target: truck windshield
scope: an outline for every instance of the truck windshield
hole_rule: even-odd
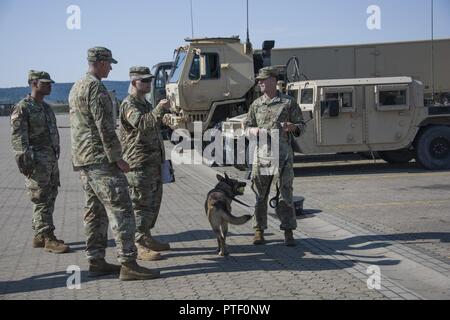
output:
[[[184,65],[185,59],[186,61],[187,52],[183,50],[180,50],[177,56],[172,70],[170,74],[169,83],[174,83],[178,82],[179,79]]]

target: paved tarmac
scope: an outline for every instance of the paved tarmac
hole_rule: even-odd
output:
[[[299,218],[299,227],[295,234],[299,246],[289,249],[282,244],[283,234],[279,229],[279,222],[272,212],[269,216],[268,246],[255,246],[251,244],[253,233],[250,222],[243,226],[231,226],[227,241],[231,255],[228,259],[217,256],[215,239],[205,215],[203,206],[207,192],[215,186],[217,171],[226,171],[239,178],[243,174],[231,168],[211,168],[201,165],[176,165],[176,183],[165,185],[161,212],[153,234],[160,240],[169,241],[173,249],[164,254],[164,261],[141,263],[161,271],[162,278],[150,281],[122,282],[115,277],[87,278],[87,262],[84,255],[83,212],[84,198],[78,174],[72,171],[70,156],[70,134],[67,115],[57,116],[61,136],[62,154],[59,162],[62,182],[54,215],[57,236],[69,243],[74,250],[70,254],[56,255],[32,248],[31,212],[32,206],[24,187],[24,181],[15,164],[10,145],[8,118],[0,117],[0,299],[202,299],[237,300],[372,299],[450,299],[449,199],[448,192],[449,172],[425,172],[413,164],[404,168],[388,168],[384,164],[362,163],[344,162],[332,170],[329,164],[313,164],[305,162],[297,165],[294,193],[305,196],[306,215]],[[67,267],[74,265],[81,268],[81,289],[69,289]],[[373,279],[380,270],[381,288],[368,288],[368,278]],[[115,263],[114,242],[110,236],[107,260]],[[233,210],[236,215],[251,213],[250,209],[234,203]],[[252,204],[254,196],[248,187],[242,201]]]

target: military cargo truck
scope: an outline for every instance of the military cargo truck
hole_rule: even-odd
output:
[[[432,41],[415,41],[388,43],[381,43],[354,45],[326,46],[290,48],[275,48],[271,53],[271,60],[274,65],[284,65],[293,55],[299,58],[301,71],[310,79],[330,79],[363,78],[407,76],[420,81],[424,84],[424,95],[426,104],[430,104],[433,91],[437,102],[443,104],[450,104],[450,39],[440,39]],[[288,75],[293,72],[289,69]]]
[[[450,169],[450,107],[424,107],[424,87],[422,83],[409,77],[393,77],[391,78],[371,78],[303,81],[286,84],[287,93],[296,99],[307,123],[306,133],[297,140],[302,154],[319,154],[361,152],[376,152],[386,161],[392,163],[406,163],[414,158],[428,170]],[[234,135],[235,140],[241,138],[244,118],[245,114],[223,123],[222,129],[226,136]]]
[[[255,75],[259,69],[270,63],[270,51],[274,45],[274,41],[264,41],[262,54],[254,54],[250,43],[241,43],[238,36],[226,38],[216,38],[186,39],[188,44],[177,49],[177,54],[166,87],[166,94],[171,103],[171,114],[166,118],[170,127],[174,129],[183,128],[193,133],[193,122],[201,122],[204,130],[212,127],[227,119],[247,112],[250,104],[255,98]]]

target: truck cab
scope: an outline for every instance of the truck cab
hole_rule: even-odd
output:
[[[249,44],[241,43],[239,37],[231,37],[227,38],[216,38],[186,39],[188,44],[177,49],[177,55],[166,86],[166,93],[171,105],[171,114],[166,118],[169,126],[173,129],[183,128],[193,132],[193,122],[201,122],[204,130],[213,127],[227,118],[236,116],[247,112],[249,104],[253,100],[252,91],[255,84],[253,53]]]

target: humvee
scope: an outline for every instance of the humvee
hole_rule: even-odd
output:
[[[450,107],[441,106],[431,107],[424,107],[424,87],[422,83],[409,77],[322,80],[300,81],[286,84],[286,92],[296,99],[307,123],[306,133],[297,140],[303,155],[318,154],[362,152],[378,153],[380,157],[390,163],[406,163],[414,158],[424,167],[431,170],[450,169]],[[241,134],[245,115],[224,121],[222,128],[225,135]]]

